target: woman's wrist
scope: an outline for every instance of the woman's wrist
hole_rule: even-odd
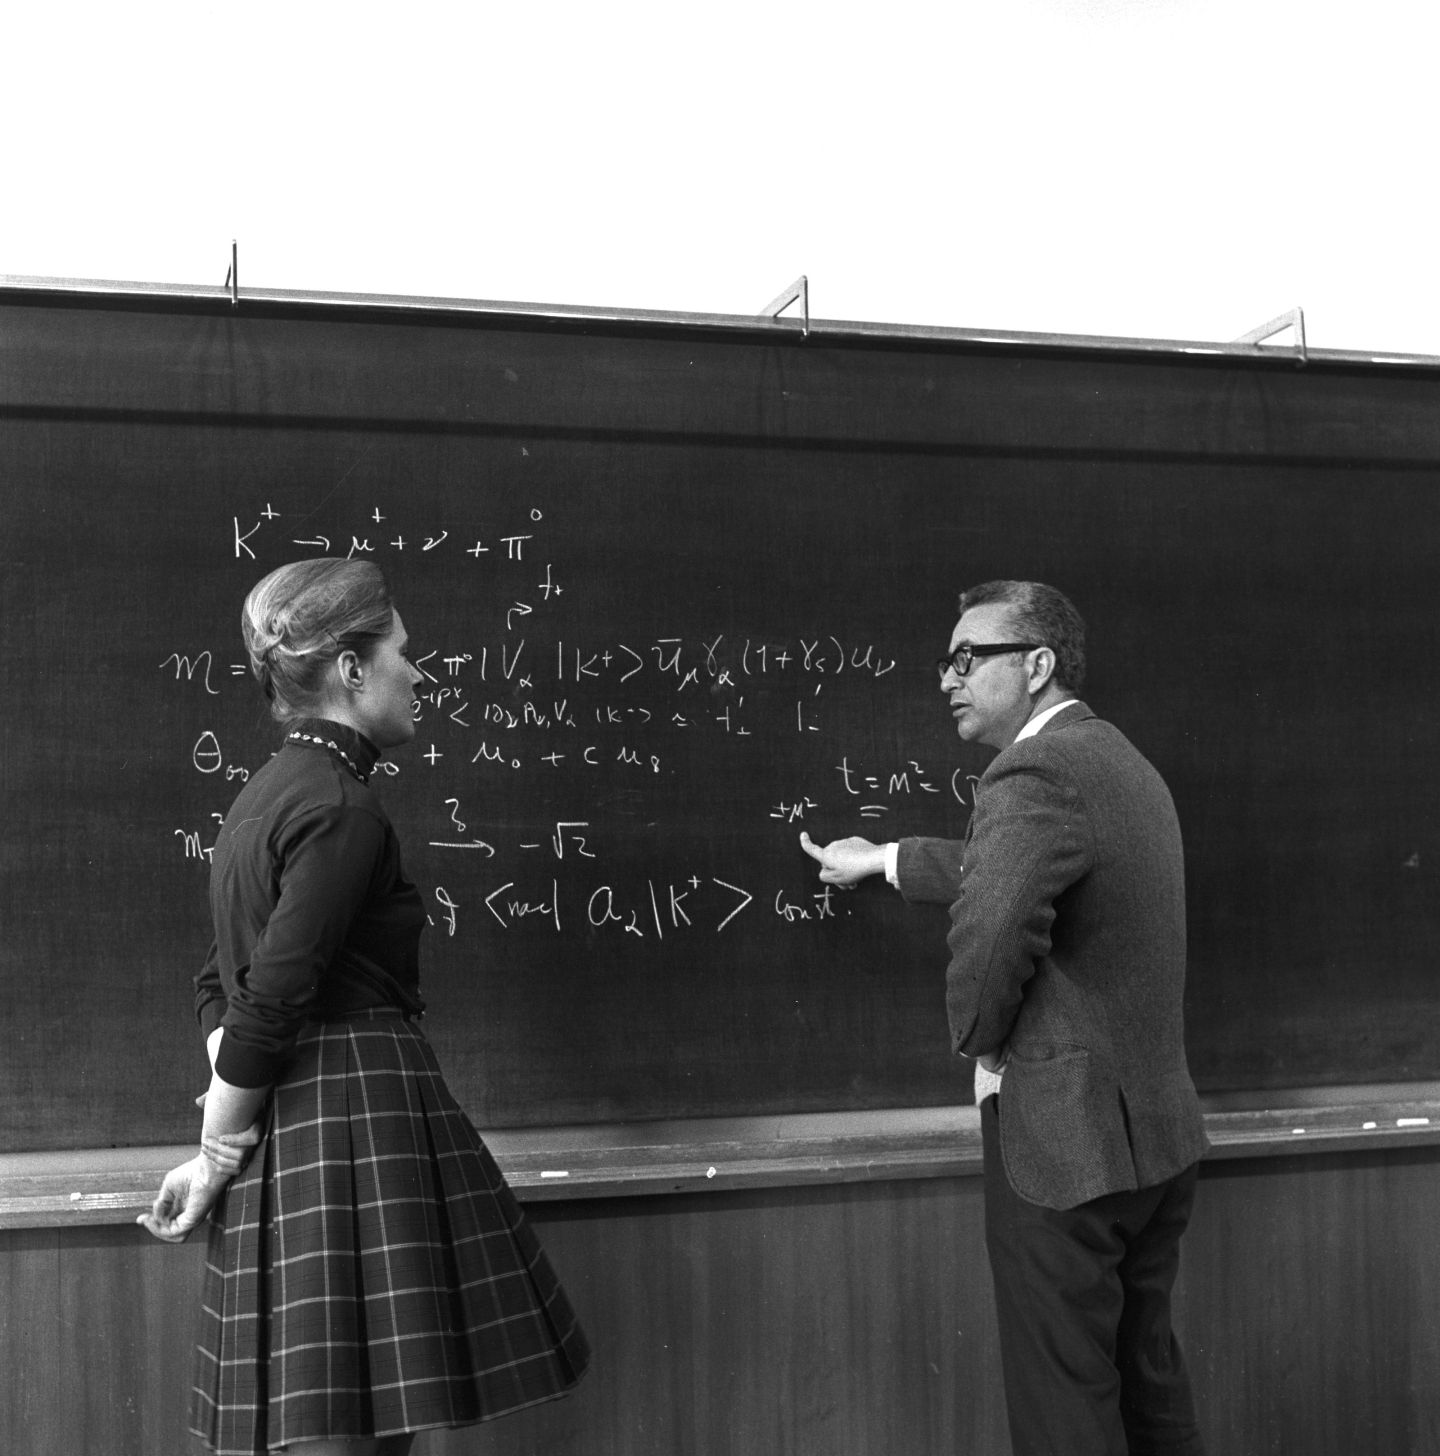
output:
[[[203,1165],[206,1178],[219,1178],[227,1182],[237,1174],[243,1165],[243,1160],[236,1152],[229,1150],[209,1139],[203,1139],[197,1161]]]
[[[228,1179],[239,1173],[244,1167],[261,1136],[258,1122],[242,1132],[221,1134],[201,1133],[201,1156],[211,1168]]]

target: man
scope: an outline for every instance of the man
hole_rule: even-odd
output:
[[[980,1060],[977,1075],[986,1175],[986,1237],[994,1284],[1012,1445],[1016,1456],[1200,1456],[1202,1450],[1184,1364],[1170,1325],[1170,1295],[1206,1138],[1183,1046],[1182,1006],[1186,948],[1182,847],[1173,801],[1158,773],[1121,734],[1078,700],[1085,669],[1083,621],[1062,593],[1036,582],[992,582],[965,592],[940,678],[961,738],[1000,750],[977,785],[967,840],[907,839],[885,847],[854,837],[819,847],[801,835],[824,883],[847,887],[883,872],[908,900],[951,903],[946,1002],[954,1050]]]

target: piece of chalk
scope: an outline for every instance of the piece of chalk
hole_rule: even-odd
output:
[[[1409,1118],[1399,1118],[1396,1125],[1401,1127],[1410,1126],[1421,1126],[1428,1125],[1431,1120],[1427,1117],[1411,1117]]]
[[[83,1196],[81,1192],[76,1191],[71,1193],[69,1200],[73,1202],[81,1200]]]
[[[1362,1130],[1373,1130],[1377,1128],[1377,1123],[1373,1121],[1367,1121],[1362,1126]]]
[[[561,1178],[569,1176],[568,1171],[542,1171],[539,1175],[543,1178]]]
[[[1292,1135],[1303,1135],[1305,1132],[1305,1128],[1292,1128]]]
[[[716,1169],[714,1166],[710,1166],[707,1171],[707,1179],[716,1177]]]

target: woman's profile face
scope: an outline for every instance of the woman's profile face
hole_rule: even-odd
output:
[[[408,639],[399,613],[394,611],[390,630],[361,664],[361,690],[353,700],[357,727],[382,751],[410,742],[415,735],[414,688],[424,675],[407,659]]]

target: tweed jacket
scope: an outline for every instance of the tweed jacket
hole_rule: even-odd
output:
[[[1186,947],[1183,853],[1173,800],[1158,773],[1120,732],[1079,702],[997,755],[978,783],[967,840],[905,839],[898,844],[897,881],[906,899],[951,903],[946,1000],[953,1047],[961,1055],[1008,1052],[1001,1097],[1000,1142],[1006,1176],[1022,1199],[1056,1209],[1070,1208],[1104,1194],[1153,1186],[1184,1170],[1202,1155],[1208,1143],[1183,1044],[1183,999]]]

